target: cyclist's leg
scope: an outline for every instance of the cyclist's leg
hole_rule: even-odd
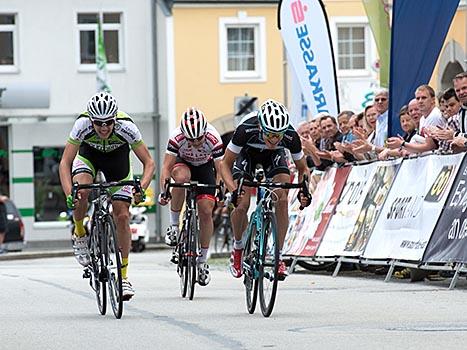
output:
[[[284,189],[276,189],[275,194],[279,197],[275,205],[275,210],[277,222],[278,236],[278,242],[279,250],[282,250],[288,226],[288,190]],[[286,183],[290,182],[290,175],[282,173],[274,176],[272,181],[279,183]]]
[[[180,216],[181,211],[185,198],[185,190],[181,188],[173,188],[171,192],[172,198],[170,205],[170,225],[167,230],[166,234],[165,239],[166,244],[173,247],[176,246],[179,234]],[[190,167],[185,163],[181,159],[177,158],[177,161],[171,171],[171,176],[174,181],[178,183],[181,183],[190,181],[191,175]]]
[[[122,200],[113,200],[112,203],[113,213],[113,217],[115,222],[120,250],[121,248],[122,259],[127,259],[131,248],[131,235],[129,223],[130,219],[129,206],[130,208],[130,202]],[[126,279],[126,270],[124,275],[123,273],[123,265],[122,267],[122,277]]]
[[[239,247],[239,243],[242,239],[243,233],[246,229],[248,224],[248,219],[247,215],[250,203],[250,188],[244,187],[245,195],[238,201],[237,206],[231,213],[231,222],[235,240],[234,245],[237,249],[243,248],[243,244]],[[234,180],[238,180],[242,176],[244,176],[251,181],[252,177],[252,171],[256,164],[250,156],[244,152],[242,152],[237,158],[233,167],[232,174]]]
[[[288,225],[288,190],[282,189],[275,190],[275,192],[278,197],[275,207],[277,226],[277,230],[279,254],[279,269],[278,273],[282,281],[287,275],[287,269],[282,259],[282,248],[284,243]],[[279,150],[271,155],[270,161],[265,170],[267,178],[272,178],[273,182],[290,183],[290,173],[287,162],[287,156],[284,150]]]
[[[79,155],[73,161],[72,169],[72,173],[73,183],[77,182],[80,184],[88,184],[92,183],[95,175],[95,169],[91,161]],[[79,193],[78,201],[73,211],[74,231],[73,233],[79,237],[83,237],[85,234],[85,230],[83,224],[83,220],[86,215],[88,208],[88,204],[89,190],[80,190]]]
[[[268,160],[267,164],[263,164],[266,174],[267,179],[273,179],[273,182],[290,183],[290,171],[287,162],[287,156],[284,150],[280,149],[270,155],[272,156]],[[282,189],[278,189],[274,192],[278,195],[278,200],[275,207],[277,222],[278,236],[279,250],[281,250],[283,246],[288,226],[288,190]]]

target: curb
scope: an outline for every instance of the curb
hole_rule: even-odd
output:
[[[37,250],[29,251],[27,250],[19,252],[10,252],[6,254],[0,255],[0,261],[23,260],[49,258],[62,257],[73,256],[73,252],[71,247],[71,245],[69,249],[61,249]],[[146,244],[145,251],[162,250],[171,249],[162,243],[154,243],[152,244]],[[133,252],[130,254],[139,254]]]

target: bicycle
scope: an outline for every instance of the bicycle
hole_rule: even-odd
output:
[[[261,310],[264,317],[269,317],[272,313],[276,297],[278,280],[279,254],[276,217],[273,208],[273,203],[278,200],[274,189],[285,189],[300,188],[304,195],[309,195],[307,177],[304,175],[302,182],[297,184],[287,183],[274,183],[267,180],[263,183],[264,174],[264,170],[256,168],[255,175],[253,181],[248,181],[241,177],[238,181],[238,188],[237,193],[241,193],[243,186],[258,188],[256,200],[256,207],[255,211],[251,213],[248,226],[243,238],[244,242],[244,247],[242,263],[246,296],[247,311],[252,315],[255,310],[259,289]]]
[[[231,252],[233,245],[233,233],[231,224],[230,219],[229,211],[228,210],[229,204],[226,199],[223,207],[217,209],[221,212],[214,215],[218,216],[213,219],[214,223],[214,231],[212,239],[212,243],[214,250],[214,252],[218,253],[225,252]]]
[[[104,182],[89,184],[82,184],[74,183],[72,189],[73,202],[76,198],[79,190],[89,189],[95,191],[95,199],[92,200],[93,212],[91,218],[91,226],[88,246],[91,260],[90,264],[84,269],[83,278],[89,278],[90,287],[95,291],[99,311],[102,315],[106,315],[107,305],[107,293],[106,284],[107,284],[111,306],[114,314],[117,319],[121,319],[123,312],[122,285],[121,262],[121,255],[116,234],[116,227],[112,216],[110,212],[111,202],[109,189],[113,187],[129,186],[134,186],[137,193],[143,193],[139,179],[135,178],[134,180],[119,181],[113,182]]]
[[[167,199],[170,198],[170,188],[186,188],[186,206],[183,221],[182,229],[178,238],[177,244],[174,249],[171,261],[177,264],[177,272],[180,278],[180,285],[181,295],[184,299],[188,293],[189,300],[193,300],[195,285],[197,278],[196,259],[200,250],[199,237],[199,222],[197,212],[197,204],[196,197],[199,188],[210,189],[214,188],[222,192],[223,185],[201,184],[195,181],[184,183],[171,183],[170,179],[166,179],[163,197]]]

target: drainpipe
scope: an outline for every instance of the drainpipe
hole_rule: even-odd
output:
[[[159,180],[160,173],[159,169],[160,165],[160,154],[158,145],[160,145],[160,121],[159,102],[158,69],[158,52],[157,48],[158,44],[157,36],[158,32],[157,27],[157,6],[158,0],[152,0],[151,3],[152,29],[153,60],[153,89],[154,93],[153,100],[153,113],[152,117],[153,131],[153,142],[154,148],[153,155],[156,166],[155,177],[155,185],[154,189],[155,201],[157,204],[157,195],[159,188],[160,178]],[[155,216],[155,229],[156,241],[162,241],[162,236],[161,213],[160,208],[156,207]]]

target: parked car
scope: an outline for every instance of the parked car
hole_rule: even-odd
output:
[[[11,251],[21,251],[24,246],[24,237],[25,233],[23,221],[18,209],[16,207],[14,203],[9,199],[4,201],[7,215],[7,228],[5,237],[4,242],[6,250]]]

